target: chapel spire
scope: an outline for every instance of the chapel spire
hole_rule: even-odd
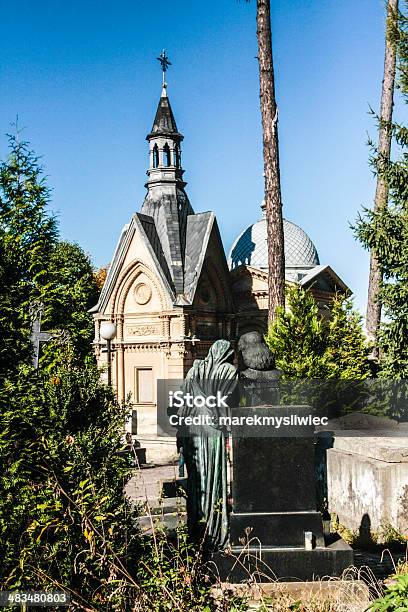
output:
[[[181,165],[181,149],[180,144],[183,139],[183,135],[178,130],[174,116],[167,93],[166,71],[171,64],[164,49],[158,58],[157,58],[161,65],[162,71],[162,91],[158,106],[151,131],[146,138],[149,142],[150,146],[150,160],[148,172],[148,180],[146,185],[149,189],[159,185],[174,183],[181,187],[186,186],[182,179],[183,171]]]
[[[181,163],[181,143],[184,137],[178,130],[167,93],[166,72],[170,63],[164,50],[159,58],[163,73],[161,96],[159,102],[151,131],[146,138],[149,143],[149,167],[147,171],[148,179],[146,183],[147,193],[141,209],[142,214],[152,218],[162,253],[157,256],[165,261],[177,299],[184,299],[185,250],[186,246],[187,222],[188,216],[194,213],[184,188],[186,184],[183,180],[183,171]]]

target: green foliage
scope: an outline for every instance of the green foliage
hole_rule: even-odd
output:
[[[124,497],[123,487],[130,474],[130,460],[118,455],[125,418],[125,409],[116,403],[112,390],[102,383],[95,363],[91,356],[92,320],[87,311],[97,301],[98,287],[89,258],[78,245],[59,241],[56,220],[48,211],[50,193],[37,158],[26,143],[10,135],[10,154],[0,167],[0,322],[1,327],[0,368],[4,383],[0,392],[0,588],[44,589],[57,587],[70,591],[76,607],[96,609],[118,606],[123,609],[133,599],[137,588],[126,567],[135,563],[139,539],[135,512]],[[52,341],[43,348],[39,371],[35,372],[31,365],[30,322],[30,305],[37,300],[44,304],[43,327],[48,330],[65,329],[71,338],[67,345]]]
[[[87,310],[97,302],[99,290],[97,281],[89,258],[78,245],[58,240],[58,229],[55,217],[48,212],[50,194],[39,160],[31,150],[28,143],[20,140],[18,136],[9,136],[9,156],[0,165],[0,278],[2,289],[0,296],[0,373],[8,374],[22,361],[29,363],[31,348],[29,340],[31,325],[29,307],[35,301],[40,301],[44,306],[43,325],[46,330],[66,330],[69,334],[74,357],[80,359],[91,353],[92,329],[92,319]],[[43,365],[51,366],[58,362],[58,345],[53,343],[47,348],[43,347]]]
[[[28,144],[19,140],[18,136],[9,136],[9,157],[0,164],[0,277],[2,284],[0,295],[0,373],[7,373],[13,369],[21,358],[29,359],[30,349],[27,340],[29,334],[28,307],[30,301],[42,298],[46,292],[48,274],[47,269],[47,261],[56,242],[57,232],[55,218],[48,214],[49,190],[46,185],[38,159],[29,148]]]
[[[328,367],[328,378],[332,378],[353,380],[368,378],[370,371],[367,360],[368,350],[362,328],[360,314],[353,309],[352,301],[344,296],[336,295],[332,302],[331,313],[326,336],[326,356]]]
[[[97,606],[102,601],[121,601],[133,594],[134,585],[129,585],[127,564],[136,558],[137,540],[135,513],[124,496],[123,487],[130,474],[130,461],[116,454],[121,445],[120,433],[125,419],[125,410],[115,402],[113,392],[101,383],[98,369],[90,362],[78,367],[60,366],[51,377],[44,372],[38,374],[25,366],[14,379],[7,381],[0,398],[0,556],[0,588],[40,589],[58,585],[70,591],[77,603]]]
[[[385,590],[384,596],[377,599],[370,605],[369,610],[371,612],[408,612],[408,574],[399,574],[391,577],[391,580],[388,580],[388,585]]]
[[[400,154],[397,160],[386,163],[378,156],[377,151],[373,148],[372,164],[376,173],[381,173],[386,180],[389,188],[389,206],[375,213],[365,208],[363,216],[359,216],[354,229],[357,237],[366,249],[374,249],[384,276],[379,297],[383,305],[384,318],[379,335],[380,361],[380,376],[391,378],[408,378],[408,150],[408,128],[395,123],[392,127],[395,144]],[[399,35],[396,39],[399,64],[399,87],[407,104],[408,100],[408,18],[401,15]]]
[[[22,329],[22,323],[15,292],[15,288],[18,283],[18,276],[12,260],[6,248],[7,236],[0,226],[0,285],[1,289],[0,294],[0,378],[9,374],[14,370],[20,360],[28,360],[30,355],[30,347],[28,341],[28,330]]]
[[[7,247],[12,253],[12,258],[21,275],[21,287],[23,297],[31,294],[38,298],[44,292],[46,284],[43,279],[47,277],[47,259],[57,239],[57,227],[55,217],[47,212],[50,195],[39,160],[30,149],[28,143],[20,140],[18,135],[9,135],[9,157],[0,164],[0,225],[7,238]]]
[[[378,529],[372,530],[370,526],[362,526],[357,530],[351,530],[340,523],[338,515],[334,513],[331,516],[333,530],[337,532],[344,540],[354,548],[383,552],[385,547],[389,551],[393,551],[399,553],[403,552],[406,547],[406,536],[402,535],[392,524],[388,523],[381,524]]]
[[[309,378],[324,379],[365,379],[370,374],[367,359],[368,350],[365,344],[359,315],[353,310],[351,300],[338,294],[334,299],[329,320],[319,313],[319,309],[311,292],[296,285],[287,290],[287,309],[279,308],[275,322],[271,326],[266,337],[266,342],[275,355],[277,368],[281,369],[285,378],[305,379]]]
[[[325,348],[325,338],[323,320],[319,314],[317,305],[311,293],[303,290],[298,285],[287,289],[286,298],[288,309],[280,308],[274,322],[270,327],[265,341],[276,357],[276,366],[289,378],[323,378],[326,370],[324,358]]]
[[[219,589],[218,594],[212,594],[210,578],[210,568],[206,568],[202,555],[202,550],[193,545],[188,539],[186,526],[180,523],[176,531],[176,538],[172,541],[161,528],[155,524],[153,537],[144,541],[143,554],[138,564],[137,581],[140,586],[140,591],[137,596],[137,601],[140,609],[155,612],[164,612],[168,610],[188,610],[194,612],[242,612],[248,609],[245,598],[237,596],[223,589]]]
[[[98,302],[99,289],[92,265],[89,258],[77,244],[61,241],[56,244],[50,254],[48,267],[49,279],[47,294],[44,300],[45,306],[43,321],[45,329],[64,329],[69,333],[70,341],[75,354],[78,358],[82,358],[90,353],[93,336],[93,322],[88,310]],[[56,347],[51,345],[51,350],[44,349],[43,363],[50,363]]]

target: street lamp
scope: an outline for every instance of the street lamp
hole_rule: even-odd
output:
[[[116,327],[115,323],[109,321],[105,321],[101,323],[100,330],[100,337],[106,340],[107,346],[107,353],[108,375],[108,385],[110,386],[112,382],[111,371],[111,341],[115,338],[116,334]]]

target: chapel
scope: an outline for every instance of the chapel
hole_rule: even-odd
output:
[[[224,338],[235,342],[241,334],[251,330],[265,331],[267,316],[267,254],[266,221],[264,216],[241,233],[234,242],[227,259],[214,212],[195,212],[186,193],[181,145],[183,136],[178,129],[168,96],[167,85],[163,77],[163,87],[151,130],[147,136],[149,155],[145,198],[140,209],[122,229],[97,305],[92,310],[95,326],[95,351],[99,366],[106,365],[105,343],[100,334],[101,322],[110,321],[116,323],[116,336],[112,343],[112,381],[118,400],[131,402],[134,418],[125,427],[147,449],[147,461],[164,462],[175,454],[174,440],[157,435],[157,381],[161,379],[183,379],[195,359],[205,357],[215,339]],[[284,227],[286,281],[311,288],[319,307],[325,312],[335,291],[349,293],[348,288],[328,265],[321,265],[317,251],[312,241],[300,227],[286,220]]]

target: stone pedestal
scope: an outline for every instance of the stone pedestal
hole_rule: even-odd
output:
[[[232,486],[233,510],[230,516],[230,534],[231,554],[218,553],[215,558],[222,579],[237,582],[245,581],[254,575],[260,581],[276,578],[290,580],[310,580],[318,576],[340,576],[344,569],[353,563],[353,551],[340,537],[324,537],[321,514],[316,510],[316,489],[314,471],[314,425],[293,425],[295,417],[307,417],[312,411],[306,406],[259,406],[234,409],[233,416],[246,417],[256,416],[292,419],[292,424],[277,428],[265,425],[232,428]]]

